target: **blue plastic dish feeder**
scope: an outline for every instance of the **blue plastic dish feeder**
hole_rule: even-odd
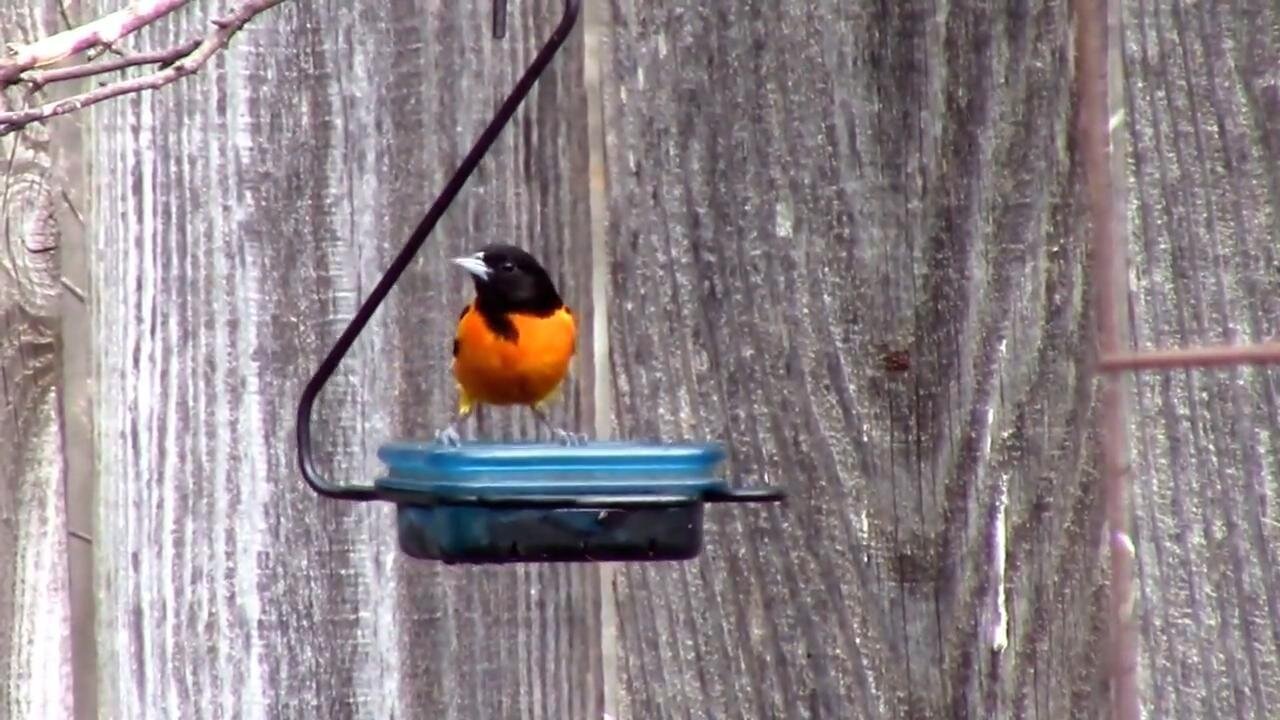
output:
[[[397,442],[382,446],[377,454],[389,471],[374,484],[378,497],[397,503],[399,544],[411,557],[455,563],[501,563],[506,562],[684,560],[698,555],[701,545],[704,502],[765,502],[782,500],[782,494],[774,489],[734,489],[714,474],[724,458],[723,448],[713,444],[655,445],[631,443],[591,443],[579,446],[544,444],[466,444],[456,447],[414,442]]]
[[[776,502],[783,494],[775,489],[733,489],[713,474],[725,456],[719,445],[651,445],[628,443],[592,443],[578,447],[542,444],[467,444],[460,447],[404,442],[387,444],[378,450],[389,471],[373,485],[344,485],[327,480],[318,469],[311,441],[311,420],[316,399],[358,336],[427,239],[468,178],[570,34],[579,13],[580,0],[565,0],[563,17],[391,263],[323,359],[298,399],[296,431],[298,465],[305,483],[319,496],[334,500],[363,502],[386,500],[397,504],[400,545],[410,556],[454,563],[496,563],[500,562],[677,560],[695,557],[701,548],[704,502]]]

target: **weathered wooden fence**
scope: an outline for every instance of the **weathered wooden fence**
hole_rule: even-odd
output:
[[[547,261],[583,322],[582,352],[560,418],[602,436],[722,439],[730,446],[733,474],[787,487],[787,506],[711,509],[705,554],[684,564],[447,568],[398,556],[389,507],[333,504],[305,491],[293,459],[292,412],[302,384],[561,13],[556,0],[512,0],[508,39],[489,38],[490,3],[287,3],[251,24],[217,62],[173,87],[100,105],[53,135],[24,134],[6,178],[0,344],[0,713],[16,719],[68,716],[74,694],[79,717],[128,718],[758,718],[1095,717],[1105,709],[1105,546],[1096,469],[1087,236],[1074,127],[1073,27],[1066,3],[587,1],[588,31],[577,30],[331,384],[318,411],[328,473],[368,482],[383,439],[430,434],[452,408],[448,340],[467,285],[443,260],[495,239],[523,244]],[[1114,144],[1127,211],[1133,337],[1142,346],[1267,339],[1280,328],[1280,8],[1262,0],[1226,4],[1144,0],[1122,4],[1114,36]],[[1134,384],[1132,434],[1143,701],[1154,717],[1270,717],[1280,703],[1280,529],[1272,502],[1280,486],[1280,372],[1257,368],[1139,375]],[[67,519],[90,505],[82,494],[64,503],[63,479],[86,443],[66,406],[82,393],[75,356],[92,358],[93,590],[94,633],[75,633]],[[55,3],[32,0],[1,12],[3,40],[56,28]],[[57,284],[81,241],[88,260],[88,334]],[[145,33],[140,44],[166,46],[200,33],[209,8],[189,7]],[[487,413],[483,430],[505,438],[534,432],[523,413]],[[59,197],[85,198],[83,238]],[[89,17],[116,7],[104,2],[71,6]]]

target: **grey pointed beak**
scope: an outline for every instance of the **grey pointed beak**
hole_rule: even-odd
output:
[[[483,253],[478,253],[474,255],[456,258],[452,260],[453,263],[460,266],[477,278],[483,281],[488,280],[493,271],[483,262]]]

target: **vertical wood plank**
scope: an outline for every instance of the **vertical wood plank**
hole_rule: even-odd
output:
[[[676,2],[613,3],[604,81],[613,295],[609,308],[617,426],[622,434],[724,438],[733,450],[734,474],[786,484],[794,497],[783,511],[719,510],[712,517],[706,555],[695,565],[625,569],[617,582],[623,717],[1056,717],[1098,714],[1105,706],[1100,639],[1105,595],[1093,457],[1093,389],[1077,164],[1071,136],[1069,29],[1063,3],[939,6],[923,3],[700,6]],[[1270,3],[1195,4],[1133,0],[1120,17],[1124,115],[1115,117],[1118,151],[1127,157],[1133,328],[1137,344],[1163,346],[1273,338],[1279,322],[1280,97],[1272,70],[1280,58],[1280,19]],[[1135,510],[1144,705],[1157,717],[1264,717],[1280,691],[1280,588],[1272,503],[1280,481],[1280,436],[1275,369],[1253,368],[1143,376],[1135,382]]]
[[[1071,113],[1068,21],[1065,4],[804,3],[704,4],[674,1],[614,4],[604,73],[613,293],[609,309],[617,427],[624,437],[720,438],[730,445],[733,477],[782,484],[793,495],[786,508],[713,509],[705,552],[695,564],[626,568],[617,579],[623,718],[1061,717],[1099,707],[1099,531],[1088,440],[1092,404],[1077,177],[1068,136]]]
[[[1133,260],[1131,303],[1139,345],[1161,347],[1220,342],[1255,342],[1273,338],[1280,329],[1280,88],[1275,70],[1280,59],[1280,8],[1266,1],[1199,5],[1178,1],[1142,0],[1126,3],[1122,44],[1125,67],[1126,135],[1132,179],[1130,196]],[[1135,454],[1139,464],[1136,524],[1142,573],[1143,653],[1150,681],[1150,713],[1166,717],[1261,717],[1271,715],[1280,699],[1280,583],[1274,499],[1280,488],[1280,413],[1277,401],[1280,372],[1271,367],[1146,375],[1138,385]]]
[[[599,718],[598,585],[592,568],[448,569],[398,556],[392,508],[321,501],[304,489],[293,459],[293,410],[303,383],[561,14],[557,2],[513,2],[506,40],[489,38],[489,3],[463,7],[409,1],[360,6],[337,2],[284,4],[238,34],[231,50],[203,73],[163,92],[104,105],[95,114],[95,158],[103,172],[94,258],[100,452],[103,668],[127,669],[103,675],[103,713],[121,717],[284,717]],[[324,469],[340,481],[368,483],[377,474],[376,447],[391,437],[428,436],[446,420],[455,402],[448,367],[453,321],[471,289],[445,259],[500,239],[529,246],[554,269],[589,333],[590,248],[584,195],[573,188],[586,174],[580,39],[575,38],[558,57],[329,386],[316,412]],[[591,363],[578,363],[577,382],[556,414],[579,424],[591,422]],[[161,45],[188,37],[204,28],[203,8],[186,8],[146,42]],[[485,432],[503,437],[532,430],[531,421],[491,412]]]
[[[54,168],[50,134],[40,127],[0,139],[0,716],[17,720],[73,715],[70,609],[67,557],[67,514],[63,496],[65,470],[59,381],[62,360],[60,311],[61,233],[57,220],[62,179]],[[37,37],[49,31],[47,3],[31,2],[0,7],[0,44]],[[0,107],[8,107],[13,95],[2,94]]]

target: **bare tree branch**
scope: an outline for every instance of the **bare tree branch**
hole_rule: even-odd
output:
[[[136,66],[156,64],[166,66],[192,53],[203,41],[197,38],[180,45],[159,51],[143,53],[133,53],[99,63],[83,64],[46,71],[26,72],[22,77],[23,81],[38,89],[54,83],[112,72]]]
[[[76,54],[95,48],[109,45],[186,4],[189,0],[139,0],[132,3],[126,8],[85,24],[27,44],[11,44],[8,48],[10,59],[0,61],[0,87],[13,84],[22,73],[35,68],[49,65]]]
[[[157,52],[130,55],[100,63],[88,63],[72,67],[33,73],[27,70],[55,61],[72,53],[103,46],[146,24],[119,18],[122,13],[132,13],[128,18],[142,17],[140,8],[149,8],[157,12],[162,5],[169,9],[152,17],[149,22],[186,2],[152,0],[148,3],[137,3],[131,10],[119,12],[84,26],[14,49],[19,58],[0,63],[0,88],[17,80],[39,88],[55,82],[86,77],[139,65],[160,64],[162,68],[150,74],[110,83],[82,93],[34,107],[0,113],[0,136],[14,132],[30,123],[70,113],[112,98],[161,87],[195,72],[228,42],[248,21],[285,0],[247,0],[237,5],[225,16],[211,20],[214,28],[203,37]],[[90,26],[99,26],[95,31],[84,32]],[[117,18],[115,25],[105,21]]]

